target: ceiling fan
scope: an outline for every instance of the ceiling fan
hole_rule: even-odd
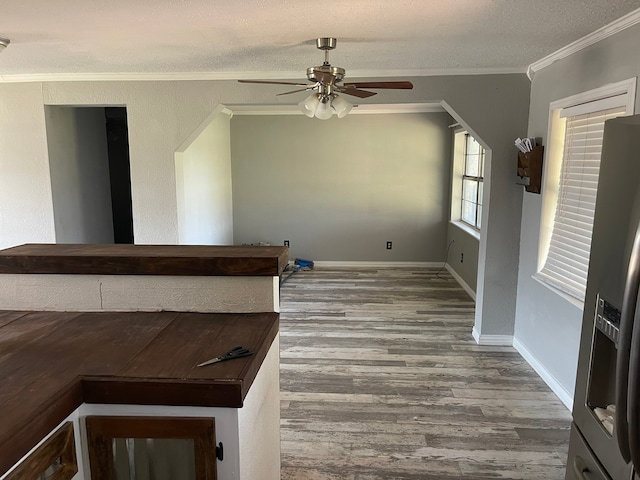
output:
[[[315,117],[321,119],[329,119],[335,111],[339,119],[345,117],[353,106],[339,94],[351,95],[360,98],[368,98],[378,93],[363,89],[413,89],[413,84],[408,81],[366,82],[342,82],[345,76],[345,69],[332,66],[329,62],[329,51],[336,48],[337,39],[324,37],[316,39],[316,47],[325,52],[325,58],[322,66],[311,67],[306,70],[307,77],[311,84],[260,80],[237,80],[242,83],[289,85],[303,87],[277,95],[286,95],[306,91],[314,92],[298,104],[304,114],[310,117]]]

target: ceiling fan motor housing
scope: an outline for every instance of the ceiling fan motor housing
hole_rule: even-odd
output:
[[[307,69],[307,77],[309,81],[320,83],[324,89],[332,90],[335,83],[339,82],[345,77],[345,69],[338,67],[334,67],[330,65],[328,55],[329,51],[335,49],[337,44],[337,38],[327,37],[316,38],[316,44],[317,48],[325,52],[325,59],[322,66],[311,67]],[[333,77],[329,82],[326,78],[327,74]]]
[[[311,67],[307,69],[307,77],[309,81],[318,82],[321,80],[317,78],[316,73],[318,71],[331,75],[335,77],[335,82],[339,82],[343,79],[345,75],[345,71],[343,68],[330,66],[331,65],[325,65],[321,66]]]

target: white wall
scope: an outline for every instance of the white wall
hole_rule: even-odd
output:
[[[45,118],[41,84],[0,84],[0,249],[28,242],[50,243],[55,242],[55,232],[45,128]]]
[[[42,97],[40,101],[50,105],[102,105],[127,106],[129,137],[133,222],[136,243],[147,244],[176,244],[178,240],[175,168],[175,151],[182,143],[211,112],[214,106],[201,97],[196,101],[189,99],[191,92],[187,81],[180,85],[176,82],[62,82],[42,84]],[[32,127],[37,131],[43,126],[37,124]]]
[[[537,363],[549,380],[557,384],[556,392],[569,397],[573,397],[583,310],[532,279],[538,264],[539,238],[542,204],[542,195],[526,193],[523,204],[520,243],[520,253],[515,338],[519,347]],[[640,43],[640,26],[636,25],[551,65],[535,73],[532,85],[528,136],[542,137],[543,144],[547,145],[549,106],[552,101],[640,75],[640,64],[637,60],[637,47]],[[640,111],[640,97],[636,97],[636,112]]]
[[[127,107],[131,164],[132,202],[136,243],[178,243],[178,224],[175,169],[175,152],[219,104],[232,105],[289,104],[297,102],[297,98],[274,96],[281,91],[277,87],[243,84],[232,81],[150,81],[114,82],[56,82],[0,85],[0,204],[3,216],[0,245],[7,246],[28,242],[54,242],[54,233],[43,105],[110,105]],[[414,90],[385,91],[369,99],[360,99],[359,103],[426,103],[443,101],[448,111],[488,149],[487,173],[490,178],[485,184],[485,234],[480,241],[479,278],[483,279],[477,289],[476,325],[482,333],[512,335],[514,326],[520,227],[522,208],[522,188],[513,183],[516,157],[512,140],[526,132],[530,83],[524,74],[412,77]]]
[[[109,165],[108,159],[104,108],[45,107],[45,111],[55,230],[57,243],[113,243],[114,239],[111,200]]]
[[[342,119],[335,117],[325,121],[297,116],[235,116],[232,120],[232,145],[234,236],[237,243],[256,243],[263,241],[281,245],[285,239],[290,241],[290,258],[300,257],[320,261],[394,261],[437,262],[444,260],[449,184],[450,138],[448,126],[453,121],[446,112],[384,115],[350,115]],[[392,250],[386,250],[386,241],[392,241]]]
[[[224,245],[233,244],[233,227],[230,134],[230,111],[223,112],[217,108],[212,117],[206,120],[202,128],[193,141],[187,141],[188,145],[180,152],[176,153],[176,173],[179,244]]]

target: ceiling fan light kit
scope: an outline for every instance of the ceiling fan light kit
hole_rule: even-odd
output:
[[[0,53],[10,44],[10,40],[2,37],[0,37]]]
[[[319,119],[329,119],[334,112],[338,118],[342,118],[348,114],[353,107],[353,105],[340,96],[334,94],[330,96],[323,96],[318,93],[313,93],[298,104],[301,111],[307,116],[311,118],[315,117]]]
[[[340,96],[335,95],[332,102],[332,106],[336,113],[338,118],[342,118],[346,116],[350,112],[353,107],[353,105]]]
[[[328,119],[335,113],[340,118],[346,116],[354,106],[338,94],[351,95],[360,98],[367,98],[378,94],[361,88],[376,89],[413,89],[412,83],[407,81],[377,82],[352,82],[341,84],[345,76],[345,69],[332,66],[329,62],[329,51],[335,49],[337,42],[336,38],[325,37],[316,39],[316,47],[325,52],[325,58],[322,65],[308,68],[306,72],[307,78],[312,84],[259,80],[238,80],[242,83],[272,84],[281,85],[293,85],[297,87],[303,87],[295,90],[278,94],[279,95],[286,95],[310,90],[314,92],[298,104],[302,113],[311,118]]]
[[[319,104],[318,94],[313,93],[298,104],[301,111],[308,117],[313,118],[315,114],[317,108]]]
[[[319,103],[316,109],[315,113],[315,117],[319,119],[326,120],[332,117],[333,111],[331,105],[331,97],[326,96],[319,99]]]

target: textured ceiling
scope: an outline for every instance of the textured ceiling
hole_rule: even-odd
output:
[[[112,0],[105,2],[94,0],[23,0],[2,3],[0,10],[0,36],[11,39],[11,44],[0,56],[0,76],[33,74],[154,73],[159,74],[201,72],[248,78],[288,76],[293,72],[303,78],[306,67],[322,64],[322,52],[315,49],[314,39],[322,35],[338,38],[338,48],[331,53],[331,64],[346,68],[348,76],[385,75],[384,71],[420,74],[439,72],[497,71],[501,72],[524,71],[528,65],[640,7],[640,0],[394,0],[350,0],[314,2],[307,0]]]

